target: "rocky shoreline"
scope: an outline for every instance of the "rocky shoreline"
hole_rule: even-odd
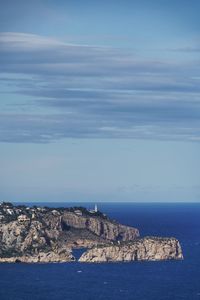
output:
[[[107,262],[124,261],[147,260],[183,259],[180,243],[174,238],[163,238],[153,237],[139,238],[139,230],[135,228],[118,223],[99,211],[89,210],[82,207],[60,208],[18,206],[5,202],[0,204],[0,262],[8,262],[12,263],[16,262],[35,263],[64,262],[72,262],[76,260],[72,253],[73,249],[84,248],[88,248],[78,260],[80,262]]]
[[[64,262],[68,262],[75,261],[75,259],[70,250],[71,249],[60,249],[60,250],[56,252],[52,251],[48,252],[41,252],[38,254],[32,254],[34,255],[27,254],[19,256],[7,257],[0,258],[0,263],[53,263],[60,262],[58,263]]]
[[[117,245],[111,245],[100,247],[95,247],[87,251],[80,257],[79,262],[114,262],[146,261],[170,260],[177,259],[183,259],[183,256],[180,244],[177,239],[173,238],[166,238],[148,237],[144,237],[146,238],[137,239],[134,241],[126,243],[122,243]]]

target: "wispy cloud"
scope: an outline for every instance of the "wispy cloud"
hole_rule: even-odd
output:
[[[6,142],[49,142],[57,139],[71,137],[88,138],[138,138],[192,140],[198,141],[200,137],[200,106],[199,63],[188,61],[179,64],[165,59],[154,60],[144,59],[120,49],[115,49],[108,47],[102,47],[72,44],[46,37],[31,34],[17,33],[0,33],[0,62],[2,75],[0,81],[3,86],[9,86],[10,98],[21,95],[27,96],[25,113],[2,111],[0,119],[0,140]],[[34,105],[34,112],[29,112],[29,105]]]

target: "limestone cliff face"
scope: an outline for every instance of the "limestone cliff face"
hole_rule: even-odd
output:
[[[79,260],[81,262],[117,262],[124,261],[122,262],[135,261],[151,261],[162,260],[179,259],[183,259],[181,247],[177,239],[173,238],[167,238],[145,237],[147,238],[140,239],[127,243],[122,243],[118,245],[112,245],[100,247],[95,247],[89,250],[83,254]]]
[[[179,242],[174,238],[153,238],[151,237],[139,239],[139,231],[135,228],[119,224],[115,221],[111,220],[106,216],[99,212],[91,212],[84,208],[49,208],[18,206],[14,206],[9,203],[2,203],[0,206],[0,262],[66,262],[75,260],[72,254],[72,249],[81,247],[86,248],[92,248],[83,254],[79,260],[81,262],[100,262],[156,260],[179,259],[183,259],[181,248]]]
[[[0,205],[0,261],[13,261],[17,260],[29,262],[34,261],[60,261],[67,261],[75,259],[70,253],[72,248],[83,247],[90,247],[105,244],[109,244],[113,241],[121,240],[128,241],[136,238],[139,234],[137,229],[125,226],[111,220],[101,213],[90,213],[87,209],[65,208],[47,208],[19,206],[14,206],[9,203],[4,203]],[[67,249],[64,253],[60,249]]]
[[[49,251],[54,246],[55,242],[54,243],[55,239],[59,234],[58,230],[55,235],[55,229],[51,231],[44,224],[44,222],[37,220],[30,221],[26,221],[22,223],[18,221],[12,221],[8,223],[0,224],[0,256],[6,254],[11,255],[13,254],[28,253],[30,254],[37,253],[44,250]]]
[[[138,229],[136,229],[132,227],[125,226],[107,219],[103,219],[98,217],[96,218],[89,216],[78,216],[73,213],[69,212],[64,212],[62,220],[66,225],[71,226],[74,228],[82,229],[86,229],[90,231],[100,237],[107,240],[111,240],[116,241],[114,240],[127,241],[132,240],[138,237],[139,233]]]
[[[55,252],[56,251],[44,252],[40,252],[37,254],[32,254],[34,255],[27,254],[20,256],[4,257],[0,257],[0,264],[1,262],[16,263],[22,262],[27,263],[39,263],[60,262],[67,262],[74,261],[75,259],[69,249],[59,249],[59,251]]]

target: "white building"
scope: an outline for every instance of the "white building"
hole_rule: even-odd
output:
[[[80,210],[74,210],[74,213],[77,215],[82,216],[82,211]]]
[[[94,209],[93,209],[88,212],[93,213],[97,213],[98,212],[98,208],[96,203]]]

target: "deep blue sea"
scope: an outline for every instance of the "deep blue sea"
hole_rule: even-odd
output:
[[[127,203],[121,204],[105,203],[100,203],[99,209],[124,224],[134,226],[140,229],[141,236],[149,235],[172,236],[177,237],[180,241],[184,256],[184,261],[150,262],[113,263],[95,264],[66,263],[58,264],[0,264],[0,300],[96,300],[100,299],[109,300],[177,300],[200,300],[200,204],[133,204]],[[50,203],[47,205],[56,206],[73,206],[73,204],[54,204]],[[83,205],[87,207],[93,207],[87,203]]]

